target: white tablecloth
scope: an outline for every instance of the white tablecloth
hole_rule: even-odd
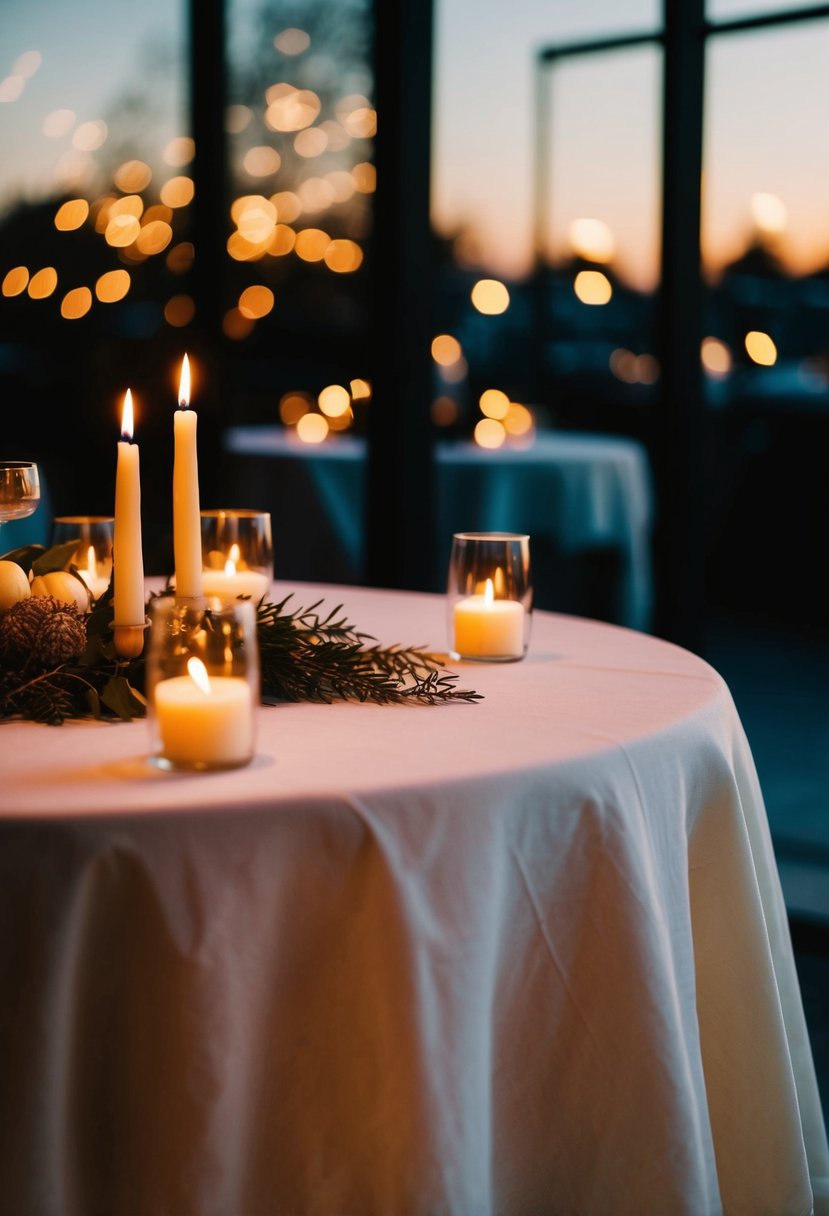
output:
[[[529,448],[505,447],[491,452],[470,443],[438,443],[435,448],[437,515],[436,590],[444,586],[452,533],[467,530],[530,532],[541,562],[543,541],[551,542],[568,555],[594,550],[613,550],[619,557],[618,585],[612,612],[618,623],[646,631],[652,615],[650,538],[652,508],[650,475],[644,447],[632,440],[614,436],[542,431]],[[304,444],[279,427],[231,427],[223,440],[231,461],[230,478],[240,504],[271,510],[274,520],[277,573],[290,567],[297,552],[326,564],[326,575],[360,582],[363,566],[363,528],[365,497],[365,443],[347,435],[318,446]],[[304,577],[320,577],[310,564],[296,567]]]
[[[462,665],[462,683],[486,694],[481,704],[431,707],[299,704],[260,709],[258,758],[245,770],[203,775],[167,775],[146,767],[147,724],[0,725],[3,766],[0,861],[0,1213],[16,1216],[189,1216],[433,1216],[704,1216],[714,1212],[807,1216],[814,1186],[819,1212],[829,1212],[829,1159],[784,910],[753,762],[728,690],[714,671],[684,650],[631,631],[540,613],[527,660],[513,665]],[[384,641],[443,645],[445,607],[439,597],[328,588],[321,592]],[[301,603],[321,589],[301,588]]]

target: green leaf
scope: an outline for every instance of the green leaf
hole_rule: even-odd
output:
[[[31,568],[34,575],[41,575],[56,571],[62,571],[67,567],[78,546],[79,538],[47,549],[32,563]]]
[[[129,683],[124,676],[113,676],[107,682],[101,694],[101,700],[103,704],[123,720],[129,721],[136,717],[144,717],[146,710],[146,701]]]
[[[2,560],[12,561],[18,564],[27,574],[32,567],[33,562],[39,557],[37,556],[45,553],[45,548],[41,545],[32,544],[23,546],[10,551],[2,556]]]

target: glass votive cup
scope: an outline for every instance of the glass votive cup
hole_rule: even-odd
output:
[[[248,596],[256,603],[261,601],[269,589],[273,573],[273,554],[270,513],[242,509],[217,509],[201,511],[201,528],[203,563],[202,587],[204,595],[217,595],[224,598]]]
[[[95,601],[105,593],[111,581],[113,559],[114,518],[99,516],[73,515],[54,518],[51,545],[63,545],[78,541],[66,564],[74,564]]]
[[[255,752],[256,708],[259,702],[259,667],[255,608],[249,600],[224,600],[214,597],[184,600],[166,596],[149,601],[150,626],[146,663],[146,687],[152,763],[166,770],[213,770],[240,767],[250,762]]]
[[[463,532],[454,534],[451,551],[447,592],[450,653],[452,658],[491,662],[508,662],[523,659],[529,644],[532,614],[532,590],[529,539],[527,534]]]

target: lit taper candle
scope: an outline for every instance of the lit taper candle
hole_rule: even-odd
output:
[[[174,420],[175,447],[173,481],[174,553],[176,593],[177,597],[196,597],[202,595],[202,560],[197,448],[197,413],[190,408],[190,367],[188,357],[185,353],[182,365],[178,400],[179,404]]]
[[[142,651],[145,616],[144,578],[141,527],[139,446],[133,442],[134,427],[132,393],[127,389],[123,405],[120,441],[117,446],[113,555],[114,581],[114,641],[116,649],[123,658],[138,656]]]

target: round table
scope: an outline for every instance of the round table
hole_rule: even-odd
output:
[[[257,759],[246,769],[207,774],[167,774],[148,767],[146,723],[0,724],[4,771],[0,839],[0,1211],[35,1216],[81,1212],[231,1216],[632,1214],[808,1213],[827,1210],[829,1159],[787,924],[753,761],[728,689],[711,667],[683,650],[630,630],[536,612],[529,656],[515,664],[458,664],[461,685],[484,693],[481,703],[434,706],[284,705],[259,709]],[[445,605],[441,596],[302,586],[294,603],[342,602],[351,621],[386,643],[445,646]]]

